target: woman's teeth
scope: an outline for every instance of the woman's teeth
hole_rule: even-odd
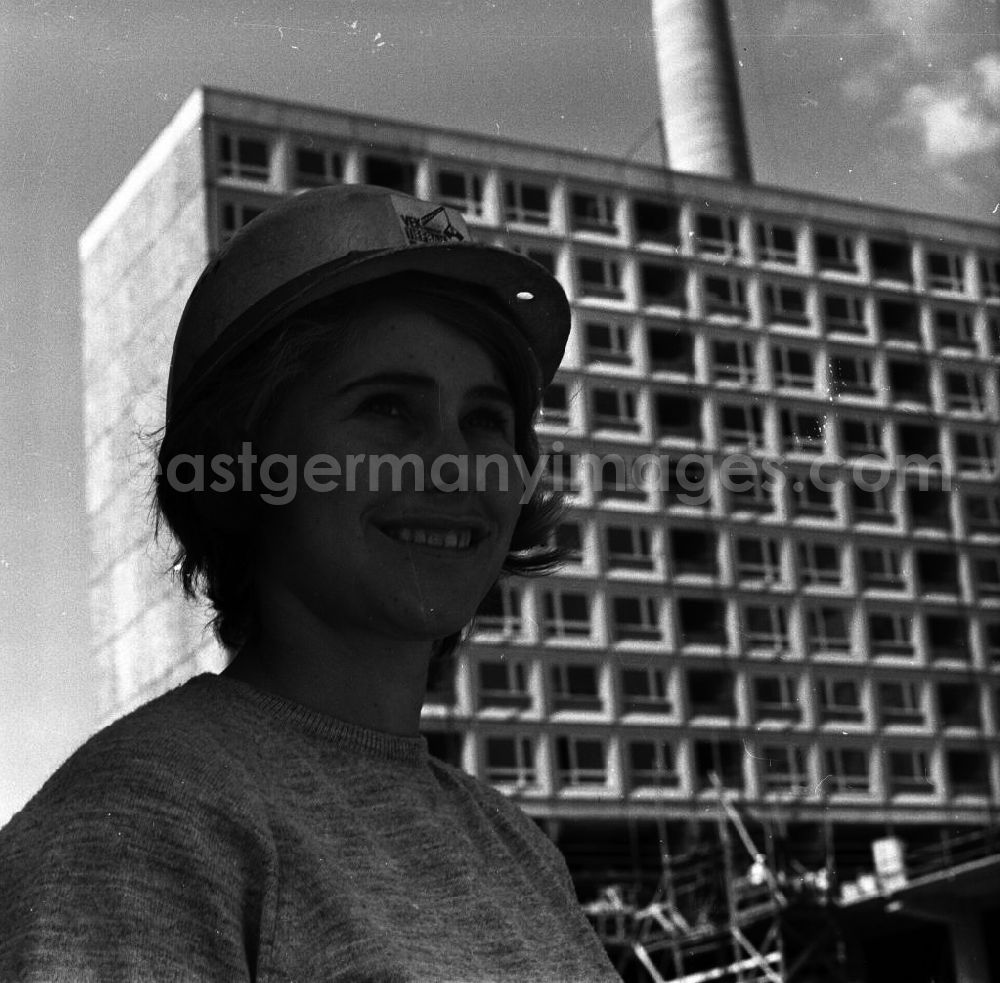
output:
[[[472,540],[472,530],[450,531],[431,530],[409,527],[399,527],[387,531],[390,536],[402,542],[439,548],[466,550],[471,544]]]

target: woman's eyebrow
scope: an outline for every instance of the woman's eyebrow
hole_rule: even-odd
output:
[[[486,399],[504,403],[513,406],[513,399],[507,389],[501,386],[490,384],[482,384],[474,387],[466,393],[466,397]]]
[[[417,373],[401,372],[383,372],[360,377],[346,383],[337,389],[334,394],[338,396],[348,394],[354,390],[360,388],[381,385],[398,385],[419,389],[432,390],[437,388],[437,384],[432,377]]]
[[[438,382],[432,377],[418,373],[402,372],[384,372],[361,377],[350,381],[335,391],[334,396],[344,396],[356,389],[382,385],[398,385],[428,391],[438,390]],[[512,405],[513,401],[507,389],[499,385],[484,383],[473,387],[464,394],[468,398],[484,398]]]

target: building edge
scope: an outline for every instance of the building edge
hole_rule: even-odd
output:
[[[165,128],[160,132],[81,234],[78,241],[78,258],[82,261],[88,258],[133,201],[160,168],[184,137],[195,127],[200,125],[205,111],[205,88],[200,86],[191,92]]]

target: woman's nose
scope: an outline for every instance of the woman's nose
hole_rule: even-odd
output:
[[[439,491],[451,492],[468,490],[470,466],[469,446],[457,421],[439,419],[430,433],[424,455],[426,486]]]

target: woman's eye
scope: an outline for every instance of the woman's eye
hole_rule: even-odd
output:
[[[468,424],[476,428],[495,431],[504,434],[509,434],[513,428],[513,422],[511,416],[503,411],[483,408],[470,413],[466,419]]]
[[[375,395],[365,399],[357,409],[361,413],[392,417],[403,417],[405,408],[403,401],[399,397],[388,395]]]

